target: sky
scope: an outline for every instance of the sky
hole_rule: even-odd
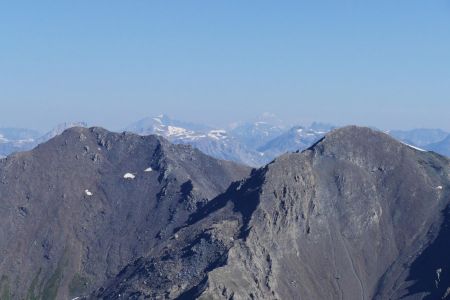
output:
[[[144,117],[165,113],[175,118],[220,126],[235,121],[250,119],[264,112],[274,113],[288,123],[306,124],[313,121],[329,122],[337,125],[354,124],[403,129],[421,127],[450,129],[450,0],[425,1],[421,0],[333,1],[277,1],[255,0],[199,1],[182,0],[176,1],[124,0],[30,1],[0,1],[0,127],[23,127],[45,130],[65,121],[81,121],[115,130],[120,129]]]

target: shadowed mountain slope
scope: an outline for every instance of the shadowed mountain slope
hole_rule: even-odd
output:
[[[0,299],[71,299],[97,289],[109,278],[113,277],[125,266],[140,257],[151,255],[158,245],[172,236],[174,229],[185,223],[189,215],[226,190],[231,183],[248,175],[251,169],[233,163],[214,159],[189,146],[171,144],[161,137],[111,133],[100,128],[73,128],[30,151],[12,155],[0,161]]]
[[[398,142],[386,134],[366,128],[346,127],[331,132],[309,149],[302,152],[283,155],[264,168],[254,171],[246,181],[231,185],[228,190],[192,214],[186,224],[150,254],[131,263],[100,289],[91,295],[91,299],[193,299],[444,299],[450,295],[449,233],[450,163],[446,158],[431,152],[420,151]]]

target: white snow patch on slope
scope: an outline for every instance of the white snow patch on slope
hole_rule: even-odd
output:
[[[422,152],[427,152],[427,150],[422,149],[412,145],[408,144],[404,142],[401,143],[409,147]]]
[[[227,137],[226,131],[224,130],[212,130],[208,133],[208,137],[218,140],[222,139],[226,139]]]
[[[126,179],[134,179],[135,177],[135,175],[131,173],[128,173],[124,174],[123,178]]]
[[[168,133],[166,133],[170,136],[175,135],[182,135],[189,134],[188,130],[184,129],[184,128],[172,126],[168,126]]]
[[[143,171],[146,172],[150,172],[154,170],[150,167],[148,167],[148,168]]]
[[[443,189],[443,186],[437,186],[436,189],[441,190]]]
[[[86,188],[85,193],[87,196],[91,196],[94,194],[91,192],[87,189]]]
[[[162,116],[158,116],[158,117],[153,118],[153,120],[161,124],[162,124],[161,117],[162,119]]]

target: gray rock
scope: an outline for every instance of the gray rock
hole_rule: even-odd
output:
[[[116,276],[121,269],[138,258],[150,255],[174,235],[174,229],[184,224],[190,214],[227,189],[230,183],[246,176],[251,169],[230,162],[220,161],[207,156],[189,146],[171,144],[161,137],[111,133],[101,128],[84,128],[76,127],[69,130],[29,152],[14,154],[0,161],[0,298],[13,299],[70,299],[88,294],[97,289],[109,278]]]
[[[420,151],[398,142],[386,134],[366,128],[348,127],[331,132],[308,150],[284,155],[262,169],[255,170],[246,181],[234,184],[225,192],[191,215],[186,225],[177,230],[175,237],[166,241],[157,251],[130,264],[90,297],[94,299],[194,299],[440,299],[448,295],[450,262],[448,251],[450,244],[450,193],[450,162],[446,158],[430,152]]]

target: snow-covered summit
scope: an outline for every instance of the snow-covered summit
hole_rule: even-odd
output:
[[[164,137],[170,141],[177,144],[189,144],[207,154],[220,159],[231,160],[254,166],[258,166],[262,164],[260,155],[241,144],[236,138],[228,133],[225,129],[219,128],[214,128],[210,126],[199,124],[180,121],[172,119],[166,115],[159,115],[155,117],[149,117],[132,124],[126,128],[126,130],[141,135],[156,134]]]

